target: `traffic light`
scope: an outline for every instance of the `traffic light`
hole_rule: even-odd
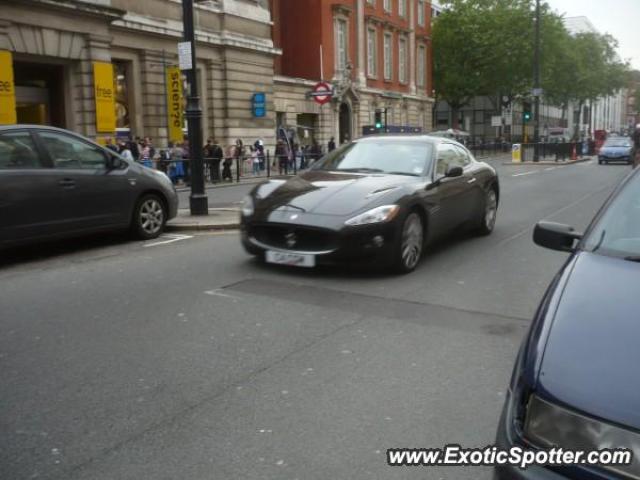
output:
[[[383,124],[382,123],[382,110],[380,109],[376,109],[375,112],[375,126],[376,130],[378,130],[382,129]]]
[[[527,102],[523,102],[523,123],[526,123],[532,120],[531,104]]]

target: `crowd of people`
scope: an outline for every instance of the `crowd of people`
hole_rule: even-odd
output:
[[[262,140],[256,140],[252,145],[245,145],[241,139],[237,139],[234,143],[224,147],[215,138],[209,138],[203,148],[203,155],[206,169],[205,174],[207,179],[213,183],[220,181],[233,182],[235,165],[244,174],[259,176],[270,167],[282,174],[287,174],[307,168],[324,154],[322,148],[315,140],[312,144],[302,146],[296,143],[286,142],[282,139],[278,139],[273,156],[268,155]],[[187,138],[180,142],[169,142],[168,148],[156,149],[151,137],[137,137],[133,139],[118,139],[115,143],[113,138],[107,138],[105,146],[125,158],[162,171],[176,184],[181,183],[189,184],[190,178],[190,150]],[[332,138],[328,145],[328,151],[335,149],[335,143]]]

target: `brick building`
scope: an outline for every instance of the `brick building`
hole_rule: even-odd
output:
[[[94,72],[95,62],[112,65],[118,135],[152,136],[156,145],[166,145],[168,125],[166,67],[177,64],[177,44],[182,38],[182,0],[4,0],[0,20],[0,50],[11,59],[15,83],[15,116],[19,123],[43,123],[67,128],[91,137],[106,136],[109,132],[96,132],[96,100],[94,96],[98,90]],[[273,47],[270,16],[267,0],[211,0],[196,5],[197,72],[199,80],[204,136],[214,135],[225,143],[240,137],[246,141],[262,137],[268,145],[275,142],[275,115],[272,107],[274,58],[281,53]],[[255,92],[265,92],[267,100],[266,116],[257,118],[252,115],[251,100]]]
[[[309,143],[314,139],[325,145],[331,136],[339,143],[362,136],[364,127],[374,125],[375,110],[386,110],[387,125],[398,127],[417,127],[424,131],[431,130],[432,109],[431,28],[431,2],[420,0],[270,0],[272,14],[274,47],[282,49],[282,56],[275,59],[274,104],[277,125],[295,131],[301,143]],[[320,79],[329,82],[335,88],[335,95],[331,102],[321,107],[306,95]]]

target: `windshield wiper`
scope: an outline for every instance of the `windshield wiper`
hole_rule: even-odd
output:
[[[393,175],[397,175],[414,176],[418,177],[422,175],[414,173],[397,171],[393,171],[391,172],[385,172],[385,173]]]
[[[599,240],[598,242],[591,251],[591,252],[595,252],[599,249],[602,244],[606,234],[606,230],[603,229]]]
[[[384,171],[379,169],[362,167],[360,168],[356,168],[336,169],[336,171],[352,172],[357,173],[384,173]]]
[[[640,255],[636,255],[634,256],[630,256],[624,257],[624,260],[640,263]]]

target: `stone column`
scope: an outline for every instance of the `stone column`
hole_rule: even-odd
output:
[[[356,20],[357,24],[357,46],[356,83],[362,87],[366,87],[366,77],[367,59],[366,50],[367,46],[364,10],[364,4],[365,0],[357,0]]]
[[[408,0],[409,18],[409,89],[411,94],[416,94],[416,34],[415,36],[416,23],[415,0]]]
[[[143,137],[147,136],[152,138],[153,143],[156,149],[166,147],[168,141],[166,101],[165,79],[164,74],[163,61],[172,64],[175,60],[172,55],[167,55],[164,59],[161,51],[144,50],[141,55],[142,83],[140,86],[142,93],[142,108],[144,132],[135,132],[136,135]]]
[[[11,43],[9,37],[9,29],[11,22],[7,20],[0,19],[0,50],[11,50]]]

